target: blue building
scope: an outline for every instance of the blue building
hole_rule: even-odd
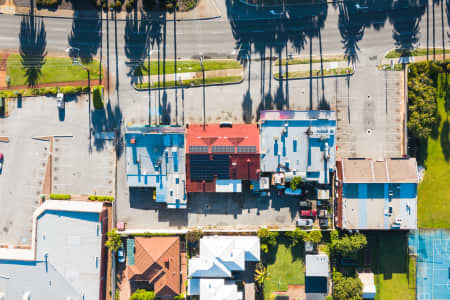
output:
[[[185,151],[184,128],[177,126],[128,126],[125,135],[126,147],[127,183],[130,188],[155,188],[155,202],[166,203],[168,208],[186,208],[187,199],[185,185]]]
[[[285,173],[287,182],[289,177],[300,176],[304,181],[316,182],[320,184],[330,184],[330,173],[334,172],[335,168],[336,154],[336,116],[334,111],[262,111],[260,115],[261,125],[260,143],[261,159],[261,172],[266,173]]]

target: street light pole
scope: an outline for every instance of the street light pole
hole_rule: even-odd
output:
[[[201,54],[200,58],[200,62],[202,71],[203,81],[203,125],[205,131],[206,123],[206,115],[205,92],[205,71],[203,63],[203,57]]]

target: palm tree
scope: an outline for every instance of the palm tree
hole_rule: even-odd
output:
[[[256,266],[254,278],[258,286],[261,287],[265,284],[263,283],[269,279],[270,279],[270,274],[266,267],[261,263],[258,263]]]

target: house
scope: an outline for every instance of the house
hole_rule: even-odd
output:
[[[329,265],[329,259],[328,255],[324,254],[319,254],[317,255],[306,255],[306,263],[305,286],[305,291],[307,300],[316,300],[325,299],[328,294]]]
[[[189,259],[188,290],[188,295],[199,295],[201,300],[239,300],[243,299],[243,294],[238,288],[233,279],[236,273],[241,272],[246,270],[246,263],[254,263],[260,261],[260,245],[259,238],[254,236],[208,236],[200,239],[200,257]]]
[[[337,218],[336,223],[339,228],[350,230],[364,230],[417,229],[417,193],[418,175],[416,158],[392,158],[381,161],[377,161],[370,159],[344,159],[337,162],[337,176],[338,180],[337,195]]]
[[[361,281],[363,285],[363,296],[362,294],[363,299],[375,299],[376,295],[376,287],[374,281],[374,274],[370,272],[358,272],[358,277]]]
[[[33,212],[32,245],[29,249],[0,248],[0,294],[6,299],[54,299],[95,300],[104,299],[104,292],[102,288],[104,284],[105,264],[104,260],[106,255],[104,245],[107,222],[107,215],[102,202],[63,201],[53,200],[47,200]]]
[[[188,193],[193,192],[241,192],[243,181],[257,180],[260,163],[259,148],[259,131],[256,124],[238,124],[224,123],[222,124],[213,124],[199,125],[191,124],[187,125],[186,142],[186,188]]]
[[[126,157],[127,183],[130,188],[140,188],[145,187],[154,189],[154,201],[162,203],[167,203],[167,208],[186,208],[187,199],[185,187],[186,183],[185,168],[184,128],[177,126],[128,126],[125,134],[126,150]]]
[[[260,116],[261,173],[270,173],[281,174],[282,178],[286,177],[286,182],[294,177],[299,176],[305,181],[323,184],[329,184],[331,175],[335,170],[336,146],[336,115],[334,111],[261,111]],[[284,184],[284,180],[280,178],[276,183]]]
[[[149,285],[150,289],[154,290],[157,297],[162,298],[166,297],[170,299],[175,296],[181,294],[181,277],[180,240],[179,236],[172,236],[168,237],[134,237],[134,247],[127,247],[127,253],[128,257],[127,266],[127,276],[131,283]]]

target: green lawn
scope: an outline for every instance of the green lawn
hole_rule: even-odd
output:
[[[48,83],[65,82],[83,80],[87,80],[87,72],[80,66],[73,65],[71,58],[57,57],[45,57],[45,62],[41,69],[41,73],[37,80],[37,83]],[[21,62],[22,60],[20,55],[9,55],[7,63],[7,73],[10,78],[10,86],[23,85],[28,85],[28,81],[25,70]],[[97,60],[93,60],[92,62],[86,65],[91,70],[91,79],[99,79],[99,63]]]
[[[313,57],[312,59],[308,58],[293,58],[288,60],[288,65],[303,64],[327,62],[344,61],[346,56],[342,55],[335,55],[337,56],[329,57],[325,57],[321,59],[317,57]],[[285,65],[286,63],[286,58],[281,59],[281,65]],[[275,65],[280,65],[280,61],[278,59]]]
[[[227,77],[219,77],[209,78],[205,79],[205,83],[206,85],[211,84],[216,84],[235,83],[239,82],[243,79],[242,78],[241,76],[231,76]],[[152,89],[160,87],[162,88],[167,87],[165,88],[174,87],[176,83],[180,86],[179,82],[171,81],[167,81],[164,83],[161,81],[158,86],[158,82],[154,82],[151,87]],[[184,87],[189,86],[199,86],[203,84],[203,79],[192,79],[188,80],[183,80],[182,82]],[[146,82],[144,83],[140,83],[136,84],[136,88],[143,89],[148,89],[150,85]]]
[[[345,67],[347,68],[328,69],[324,69],[322,74],[321,70],[312,70],[312,72],[308,71],[304,71],[288,72],[288,74],[287,78],[293,79],[298,78],[307,78],[311,76],[315,77],[324,76],[342,75],[349,74],[353,73],[353,68],[349,67]],[[275,73],[274,76],[276,79],[280,79],[279,73]]]
[[[415,290],[408,287],[408,257],[407,252],[408,244],[406,232],[397,232],[370,232],[366,233],[368,240],[368,245],[371,255],[371,268],[375,275],[375,282],[377,295],[376,300],[392,300],[396,299],[411,300],[415,300]]]
[[[235,60],[204,60],[203,64],[204,64],[205,71],[215,70],[234,69],[240,69],[241,67],[240,63]],[[177,73],[196,72],[202,71],[202,69],[199,60],[178,60],[176,64]],[[166,60],[164,64],[163,60],[159,62],[159,74],[171,74],[175,73],[175,61],[171,60]],[[135,76],[143,76],[148,75],[148,60],[140,68],[135,69]],[[158,75],[158,62],[156,57],[150,63],[150,75]]]
[[[397,58],[409,56],[423,56],[427,55],[427,49],[425,48],[419,48],[411,51],[406,51],[402,49],[396,49],[391,51],[386,54],[385,58]],[[435,49],[435,54],[440,54],[444,53],[444,49]],[[433,49],[429,47],[428,52],[429,50],[429,55],[433,55]],[[446,55],[448,52],[450,55],[450,50],[446,49],[445,51]]]
[[[428,139],[424,163],[426,168],[425,176],[418,189],[418,227],[423,228],[450,228],[450,160],[450,129],[448,109],[445,109],[445,101],[450,102],[450,75],[445,85],[445,74],[440,74],[439,78],[437,104],[438,110],[438,114],[440,118],[439,133]],[[447,86],[447,95],[445,92],[445,86]]]
[[[287,291],[288,284],[296,284],[300,285],[305,283],[303,256],[304,258],[303,244],[301,243],[293,248],[288,247],[289,240],[282,236],[278,240],[278,247],[275,249],[271,249],[267,255],[263,255],[262,262],[266,265],[269,272],[269,280],[266,281],[264,285],[264,299],[266,300],[270,299],[271,294],[276,291]]]

